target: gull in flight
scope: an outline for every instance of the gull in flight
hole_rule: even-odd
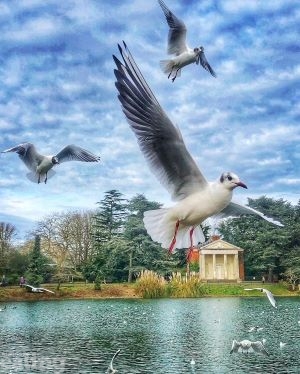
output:
[[[23,143],[16,146],[3,151],[0,153],[16,152],[27,167],[31,172],[27,174],[27,178],[33,182],[40,183],[43,178],[46,185],[48,179],[56,173],[52,170],[53,166],[61,163],[67,161],[97,162],[101,159],[90,152],[79,147],[75,145],[69,145],[63,148],[60,152],[55,155],[50,156],[46,156],[39,154],[36,150],[35,146],[31,143]]]
[[[258,290],[266,294],[271,304],[274,308],[277,308],[276,301],[274,298],[273,294],[268,290],[263,288],[245,288],[244,290],[248,291],[257,290]]]
[[[239,342],[237,340],[233,340],[232,347],[230,353],[231,355],[233,352],[246,353],[250,353],[255,352],[260,353],[265,355],[269,355],[261,341],[256,341],[252,342],[248,340],[243,340]]]
[[[118,356],[121,350],[119,348],[115,353],[112,358],[109,366],[107,370],[107,374],[112,374],[117,372],[117,370],[113,368],[113,363],[114,359]]]
[[[26,288],[29,292],[38,293],[48,292],[54,294],[56,293],[52,291],[45,288],[30,286],[32,285],[25,285]]]
[[[257,332],[263,330],[263,327],[253,326],[255,327],[249,327],[251,328],[247,331],[250,332]]]
[[[181,68],[192,63],[200,64],[206,70],[215,78],[216,74],[206,59],[204,52],[204,47],[202,46],[191,49],[186,43],[186,36],[187,30],[185,24],[173,14],[162,0],[158,0],[159,3],[163,11],[169,26],[168,43],[168,54],[173,54],[176,56],[172,59],[160,61],[160,65],[164,73],[168,74],[168,78],[172,77],[172,81],[174,82],[177,76],[181,76]]]
[[[261,217],[276,224],[281,224],[266,217],[261,213],[253,209],[231,202],[233,190],[237,187],[247,188],[237,175],[231,172],[224,172],[216,182],[209,183],[200,171],[186,147],[179,129],[175,127],[155,97],[135,62],[124,42],[124,50],[119,44],[119,48],[123,61],[119,61],[117,57],[113,56],[117,69],[115,69],[116,85],[123,111],[132,130],[135,134],[140,148],[153,172],[178,203],[174,207],[148,211],[144,215],[144,223],[148,233],[154,241],[161,243],[163,248],[168,248],[171,253],[176,248],[192,248],[194,243],[204,242],[205,240],[200,224],[208,218],[214,216],[218,218],[235,217],[245,214],[253,214]]]

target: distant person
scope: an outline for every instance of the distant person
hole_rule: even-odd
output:
[[[3,273],[1,284],[0,282],[0,286],[2,286],[3,287],[7,285],[6,278],[4,274]]]
[[[25,276],[21,276],[19,282],[20,287],[24,287],[26,283],[26,281],[24,277]]]
[[[262,276],[262,281],[263,285],[265,282],[265,278],[266,277]]]

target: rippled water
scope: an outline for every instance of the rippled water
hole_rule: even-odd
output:
[[[267,298],[217,298],[162,300],[118,300],[52,301],[7,303],[7,309],[0,313],[0,331],[1,351],[0,373],[105,373],[114,352],[120,348],[121,352],[114,362],[114,366],[120,374],[146,373],[157,374],[180,373],[221,373],[253,374],[262,373],[300,373],[300,307],[299,298],[277,298],[279,305],[278,310],[271,307]],[[229,354],[233,339],[261,340],[266,339],[265,347],[271,355],[265,356],[254,353],[250,354]],[[263,330],[253,333],[247,332],[251,326],[261,326]],[[287,342],[286,346],[280,350],[280,342]],[[193,358],[196,365],[190,365]]]

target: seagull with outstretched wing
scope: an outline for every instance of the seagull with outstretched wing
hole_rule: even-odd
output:
[[[119,44],[119,49],[123,62],[113,55],[117,68],[115,69],[116,87],[119,93],[118,97],[125,115],[132,130],[136,136],[140,148],[152,171],[171,194],[173,199],[179,202],[174,207],[155,210],[146,211],[144,215],[144,223],[148,233],[154,241],[161,243],[163,248],[168,248],[171,253],[174,248],[192,248],[194,243],[204,242],[205,238],[200,225],[206,219],[220,214],[224,217],[251,214],[266,218],[263,214],[253,209],[247,208],[231,202],[233,191],[236,187],[247,188],[237,175],[231,172],[223,172],[217,182],[208,182],[196,164],[186,147],[179,129],[175,127],[157,100],[144,78],[127,47],[125,43],[123,49]],[[275,224],[282,225],[268,217],[267,219]]]
[[[42,293],[46,292],[54,294],[56,293],[52,291],[45,288],[31,286],[31,285],[26,284],[25,287],[27,290],[27,291],[35,293]]]
[[[264,288],[245,288],[244,290],[248,291],[257,290],[258,290],[266,294],[268,298],[268,299],[273,307],[276,308],[277,308],[276,301],[272,293],[268,290]]]
[[[269,354],[265,348],[263,343],[260,341],[255,341],[253,342],[248,340],[236,341],[238,340],[233,340],[232,347],[230,353],[230,354],[239,352],[240,353],[250,353],[255,352],[266,355],[270,355]]]
[[[166,18],[169,27],[168,42],[168,54],[174,54],[175,58],[160,61],[160,65],[165,74],[168,74],[168,78],[172,77],[172,82],[181,75],[181,70],[183,67],[192,63],[200,64],[206,70],[215,78],[216,74],[206,59],[204,52],[204,47],[200,47],[190,48],[186,42],[186,36],[187,30],[185,24],[173,14],[162,0],[158,0]]]
[[[36,150],[35,146],[31,143],[26,142],[5,150],[0,153],[14,152],[18,154],[20,158],[31,172],[27,174],[27,178],[33,182],[40,183],[43,178],[45,184],[49,178],[56,173],[52,170],[53,166],[67,161],[97,162],[101,159],[99,157],[84,149],[78,146],[74,145],[69,145],[63,148],[60,152],[55,155],[50,156],[46,156],[39,154]]]
[[[110,364],[108,368],[106,373],[109,374],[113,374],[117,372],[117,370],[113,368],[113,363],[114,359],[118,356],[121,350],[119,349],[118,349],[113,356],[110,362]]]

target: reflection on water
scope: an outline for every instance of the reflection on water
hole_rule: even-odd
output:
[[[204,298],[202,299],[147,300],[44,301],[36,302],[7,303],[7,309],[0,314],[1,363],[0,373],[105,373],[112,357],[118,348],[122,351],[113,363],[119,374],[149,373],[153,374],[184,373],[221,373],[253,374],[262,373],[300,373],[300,304],[298,298],[278,298],[279,309],[273,309],[265,298]],[[233,339],[266,340],[265,345],[271,356],[255,354],[229,354]],[[263,330],[248,332],[252,326],[260,326]],[[280,349],[280,342],[288,343]]]

